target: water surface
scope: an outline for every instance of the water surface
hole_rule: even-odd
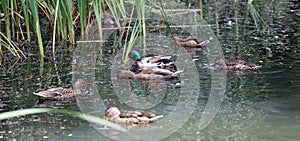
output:
[[[240,59],[249,60],[262,66],[261,70],[256,73],[237,76],[227,74],[226,80],[226,91],[218,100],[222,100],[220,106],[216,108],[216,114],[207,126],[198,126],[205,112],[206,107],[211,96],[213,81],[212,72],[205,67],[207,63],[206,54],[201,52],[193,53],[186,53],[188,60],[182,59],[183,64],[191,65],[198,73],[197,82],[191,82],[200,85],[177,87],[172,85],[160,86],[152,86],[146,85],[139,81],[119,82],[112,71],[117,70],[113,60],[118,57],[112,56],[107,60],[97,62],[96,66],[86,69],[95,70],[95,83],[97,91],[106,106],[117,106],[123,109],[137,108],[135,104],[129,103],[136,97],[143,97],[145,101],[154,102],[147,105],[141,105],[137,109],[144,109],[167,116],[173,111],[179,101],[185,98],[185,105],[176,108],[181,112],[191,108],[193,113],[187,113],[188,117],[182,126],[163,140],[300,140],[298,132],[300,128],[300,86],[299,43],[300,39],[299,34],[299,17],[294,13],[290,12],[288,1],[272,2],[253,2],[253,7],[262,17],[257,19],[256,24],[251,13],[252,8],[244,3],[238,4],[237,11],[234,11],[233,4],[225,1],[218,4],[204,1],[203,17],[211,26],[221,45],[225,58],[229,60]],[[36,105],[38,98],[31,94],[37,91],[60,86],[72,88],[72,61],[74,49],[58,49],[55,62],[51,55],[51,48],[42,64],[37,55],[30,56],[27,60],[20,61],[14,65],[8,65],[0,68],[1,72],[0,110],[1,112],[34,107],[48,107],[61,108],[80,111],[76,101],[64,103],[58,102],[50,102],[43,105]],[[96,129],[87,122],[76,118],[60,114],[46,113],[47,114],[30,115],[1,121],[0,132],[1,138],[10,139],[41,139],[46,138],[50,140],[110,140],[97,131],[104,132],[114,139],[119,137],[113,130],[98,125]],[[148,44],[154,48],[146,51],[155,54],[167,54],[175,52],[168,45],[172,41],[170,36],[160,36],[156,34],[149,34]],[[120,85],[125,84],[128,89],[134,91],[133,99],[125,99],[116,92],[116,80]],[[149,132],[159,128],[168,130],[167,126],[163,126],[158,122],[146,127],[138,127],[132,130]],[[188,78],[189,73],[183,73],[181,82],[190,82]],[[96,113],[100,117],[104,116],[104,107],[100,107]],[[190,89],[184,96],[182,88]],[[171,124],[180,125],[175,121],[169,120]],[[143,45],[139,41],[136,46]],[[185,68],[178,63],[179,68]],[[239,13],[237,18],[235,12]],[[93,107],[96,111],[98,107]],[[129,67],[126,65],[120,67]],[[195,91],[198,86],[199,90]]]

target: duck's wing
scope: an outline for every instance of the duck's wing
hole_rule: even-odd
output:
[[[173,56],[154,56],[150,58],[147,60],[147,63],[156,63],[161,62],[166,63],[173,62],[171,61],[172,57]]]
[[[192,40],[196,40],[196,38],[191,36],[189,36],[185,38],[181,38],[177,36],[175,36],[173,37],[176,42],[187,42]]]
[[[172,57],[174,56],[152,56],[150,57],[146,57],[141,60],[141,63],[153,63],[151,64],[160,62],[167,63],[172,62],[173,58]],[[175,59],[176,61],[176,58]]]
[[[201,47],[204,46],[209,43],[209,40],[206,40],[200,41],[196,39],[195,41],[197,42],[197,46],[200,46],[198,47],[202,46]]]
[[[125,111],[121,112],[120,117],[122,118],[137,117],[145,117],[152,118],[156,116],[154,113],[144,111],[134,110],[128,110],[130,111]]]
[[[52,88],[44,91],[37,92],[39,93],[33,93],[33,94],[45,99],[58,99],[69,98],[75,96],[75,92],[73,90],[60,87],[56,88]]]
[[[155,114],[151,112],[141,111],[139,111],[143,114],[140,116],[149,117],[147,118],[152,118],[156,116]]]
[[[256,70],[262,67],[263,66],[259,66],[249,61],[248,61],[244,64],[250,67],[252,71],[253,70]]]
[[[227,61],[226,64],[228,66],[241,65],[243,65],[247,62],[243,60],[235,60],[233,61]]]
[[[166,69],[156,68],[157,69],[146,70],[144,71],[148,71],[148,73],[160,75],[173,75],[175,74],[171,71]]]
[[[43,91],[41,91],[37,93],[32,93],[35,95],[40,96],[38,97],[49,98],[62,97],[63,95],[62,90],[63,92],[63,88],[61,87],[57,88],[53,88]]]
[[[145,116],[141,117],[137,117],[138,121],[139,119],[139,124],[148,124],[153,122],[163,117],[163,115],[158,115],[160,116],[156,116],[151,118]]]
[[[121,112],[120,117],[122,118],[137,117],[142,116],[142,113],[139,111],[133,110],[129,110],[131,111],[125,111]]]

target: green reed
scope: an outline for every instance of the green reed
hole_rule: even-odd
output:
[[[120,5],[123,4],[119,2],[123,0],[105,0],[106,3],[114,18],[114,19],[118,19],[122,18],[124,19],[126,17],[125,10],[122,8],[125,7]],[[116,23],[120,30],[121,26],[120,22],[116,22]]]
[[[44,57],[44,51],[43,44],[42,40],[41,31],[39,20],[38,8],[37,1],[33,0],[32,1],[28,0],[27,3],[29,7],[30,8],[32,13],[31,12],[33,19],[33,24],[35,28],[38,40],[38,42],[40,54],[41,57]]]
[[[16,57],[20,58],[19,51],[18,53],[17,48],[13,42],[1,32],[0,33],[0,38],[1,36],[0,41],[0,48],[1,46],[3,46],[10,52],[15,56],[18,56]],[[1,51],[1,47],[0,49],[0,53]]]
[[[93,0],[93,3],[92,3],[94,11],[95,14],[98,27],[99,35],[100,36],[100,40],[103,40],[102,31],[102,22],[101,18],[103,17],[102,6],[101,1],[99,0]]]
[[[85,28],[87,24],[87,20],[89,9],[88,5],[89,1],[87,0],[78,0],[78,7],[80,18],[79,16],[80,20],[80,23],[81,35],[83,35],[85,30]]]
[[[28,10],[29,12],[28,7],[25,1],[22,1],[22,6],[23,12],[25,23],[26,30],[27,40],[28,41],[30,42],[31,41],[30,36],[31,38],[30,33],[30,22],[29,15]]]
[[[10,41],[11,37],[11,32],[12,34],[10,20],[10,16],[8,16],[9,14],[9,9],[10,1],[6,0],[2,0],[1,5],[2,3],[2,8],[4,13],[5,19],[4,17],[5,21],[6,36]]]
[[[80,30],[80,34],[82,36],[91,23],[91,20],[95,19],[99,29],[99,36],[100,40],[103,40],[102,21],[105,9],[106,7],[111,12],[120,31],[123,27],[119,21],[121,19],[126,20],[131,13],[127,13],[125,9],[125,3],[129,2],[122,0],[94,0],[91,2],[88,0],[68,1],[62,0],[46,0],[42,1],[38,0],[24,0],[20,1],[16,0],[2,0],[0,3],[5,17],[4,34],[3,34],[9,41],[20,42],[30,42],[34,36],[38,40],[39,53],[41,57],[45,57],[43,42],[43,37],[48,36],[52,36],[53,48],[53,52],[54,54],[56,38],[62,41],[67,41],[75,45],[76,41],[75,34],[76,30]],[[137,38],[139,34],[136,33],[142,33],[145,42],[146,35],[145,12],[145,0],[140,1],[134,1],[133,4],[137,17],[129,17],[130,18],[137,18],[138,31],[133,27],[135,34],[128,34],[134,37],[127,38],[134,42],[133,38]],[[42,32],[41,28],[51,28],[48,30],[42,30],[51,32],[43,33]],[[132,32],[132,30],[127,30],[128,32]],[[133,42],[128,45],[133,45]],[[130,47],[126,50],[129,51]],[[6,49],[9,46],[5,46]],[[10,52],[14,54],[16,52]]]
[[[252,4],[253,0],[248,0],[247,3],[248,4]]]

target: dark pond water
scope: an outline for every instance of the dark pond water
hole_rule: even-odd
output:
[[[200,15],[194,12],[175,12],[175,17],[167,19],[171,23],[178,25],[203,25],[178,28],[174,28],[172,32],[184,36],[188,34],[210,40],[208,53],[198,52],[188,52],[181,48],[176,48],[172,36],[164,30],[151,29],[147,33],[145,54],[154,54],[169,55],[175,53],[179,56],[176,61],[177,68],[186,70],[180,75],[181,87],[175,86],[171,83],[162,83],[146,84],[140,81],[116,80],[116,72],[121,69],[128,69],[130,62],[121,63],[122,49],[112,54],[99,55],[99,50],[94,46],[102,46],[97,43],[78,43],[76,50],[66,44],[59,44],[56,51],[55,62],[51,53],[51,47],[47,49],[47,57],[42,61],[35,55],[28,55],[27,60],[9,63],[1,68],[0,112],[36,107],[47,107],[62,108],[92,114],[100,117],[104,117],[104,110],[109,106],[117,106],[123,109],[141,109],[164,115],[164,119],[148,126],[124,126],[133,133],[139,135],[147,140],[161,139],[166,140],[300,140],[299,132],[300,128],[300,39],[299,35],[300,25],[299,16],[290,10],[294,5],[290,1],[268,2],[253,1],[253,7],[238,2],[236,9],[233,2],[210,2],[204,1],[203,16],[206,23],[200,20]],[[30,115],[1,121],[0,130],[0,137],[9,140],[17,139],[32,140],[46,139],[51,140],[126,140],[126,136],[113,130],[72,117],[60,114],[46,113],[47,114]],[[87,100],[80,97],[73,101],[67,102],[51,102],[36,104],[38,98],[31,94],[37,91],[60,86],[72,88],[72,79],[82,78],[89,82],[92,94],[91,98]],[[205,66],[211,58],[222,55],[229,60],[241,59],[249,60],[262,66],[261,70],[256,73],[241,75],[227,75],[223,72],[208,70]],[[143,52],[143,40],[138,38],[134,48]],[[175,8],[180,9],[185,8],[185,2],[173,4]],[[107,52],[108,44],[103,44],[103,52]],[[157,18],[155,14],[149,14],[148,18]],[[35,48],[27,51],[35,54]],[[108,31],[106,38],[113,34]],[[253,15],[258,15],[254,19]]]

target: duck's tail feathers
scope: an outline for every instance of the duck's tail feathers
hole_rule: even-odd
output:
[[[181,70],[179,70],[173,73],[175,74],[176,74],[176,75],[185,71],[185,69]]]
[[[205,41],[201,41],[198,45],[199,46],[203,46],[209,43],[209,40],[203,40]]]
[[[262,67],[263,66],[255,66],[250,69],[255,70],[256,70]]]
[[[163,118],[163,115],[160,115],[156,116],[150,119],[153,121],[155,121],[161,118]]]

